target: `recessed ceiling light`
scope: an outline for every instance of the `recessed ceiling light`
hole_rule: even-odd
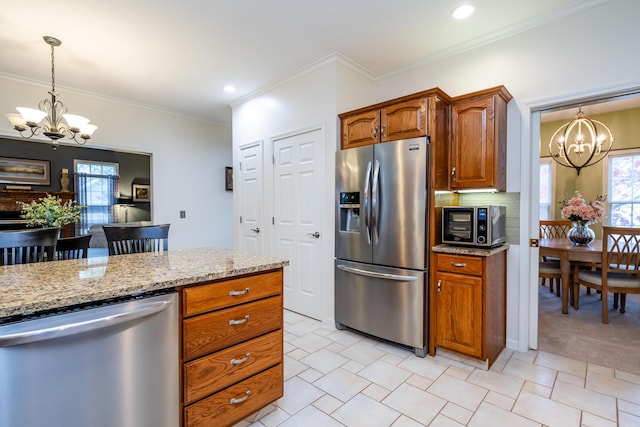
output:
[[[458,7],[454,10],[452,14],[454,18],[460,20],[468,18],[474,11],[474,7],[472,5],[466,4]]]
[[[226,85],[223,89],[225,92],[229,93],[233,93],[237,90],[236,89],[233,85]]]

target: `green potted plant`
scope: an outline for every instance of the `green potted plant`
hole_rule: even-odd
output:
[[[61,227],[68,224],[79,222],[81,210],[87,207],[78,205],[75,200],[69,200],[65,202],[60,198],[53,195],[47,194],[47,195],[28,203],[18,201],[22,206],[21,218],[27,220],[27,227]]]

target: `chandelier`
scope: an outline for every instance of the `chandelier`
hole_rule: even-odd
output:
[[[5,115],[15,130],[19,132],[22,137],[27,138],[42,134],[50,139],[55,150],[59,139],[66,138],[71,139],[82,146],[91,137],[97,126],[90,124],[90,120],[81,116],[66,113],[67,109],[61,101],[57,100],[58,93],[55,89],[55,75],[54,48],[61,45],[61,41],[51,36],[43,36],[44,41],[51,46],[51,91],[49,91],[50,99],[46,98],[39,103],[37,109],[22,107],[17,107],[19,114],[13,113],[6,113]]]
[[[609,128],[601,122],[596,120],[586,118],[580,107],[578,112],[574,119],[560,127],[553,135],[550,140],[548,148],[552,158],[559,164],[563,166],[575,168],[578,176],[582,168],[594,165],[604,159],[610,150],[614,140],[613,136]]]

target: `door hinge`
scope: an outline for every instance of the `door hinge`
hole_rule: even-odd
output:
[[[275,155],[272,155],[272,164],[276,165],[275,164]]]
[[[242,163],[240,160],[239,165],[239,170],[242,170]]]
[[[272,225],[275,225],[275,219],[276,218],[272,217]]]
[[[242,216],[239,217],[240,223],[241,225],[243,221],[243,220]]]

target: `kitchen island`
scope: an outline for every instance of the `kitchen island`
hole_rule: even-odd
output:
[[[214,248],[170,250],[161,254],[150,253],[92,258],[0,267],[0,324],[9,324],[41,314],[53,313],[79,306],[122,298],[176,290],[178,294],[177,327],[179,339],[179,358],[175,366],[180,378],[179,402],[181,426],[232,425],[283,395],[283,338],[282,333],[283,315],[282,292],[283,268],[289,262],[274,258]]]

